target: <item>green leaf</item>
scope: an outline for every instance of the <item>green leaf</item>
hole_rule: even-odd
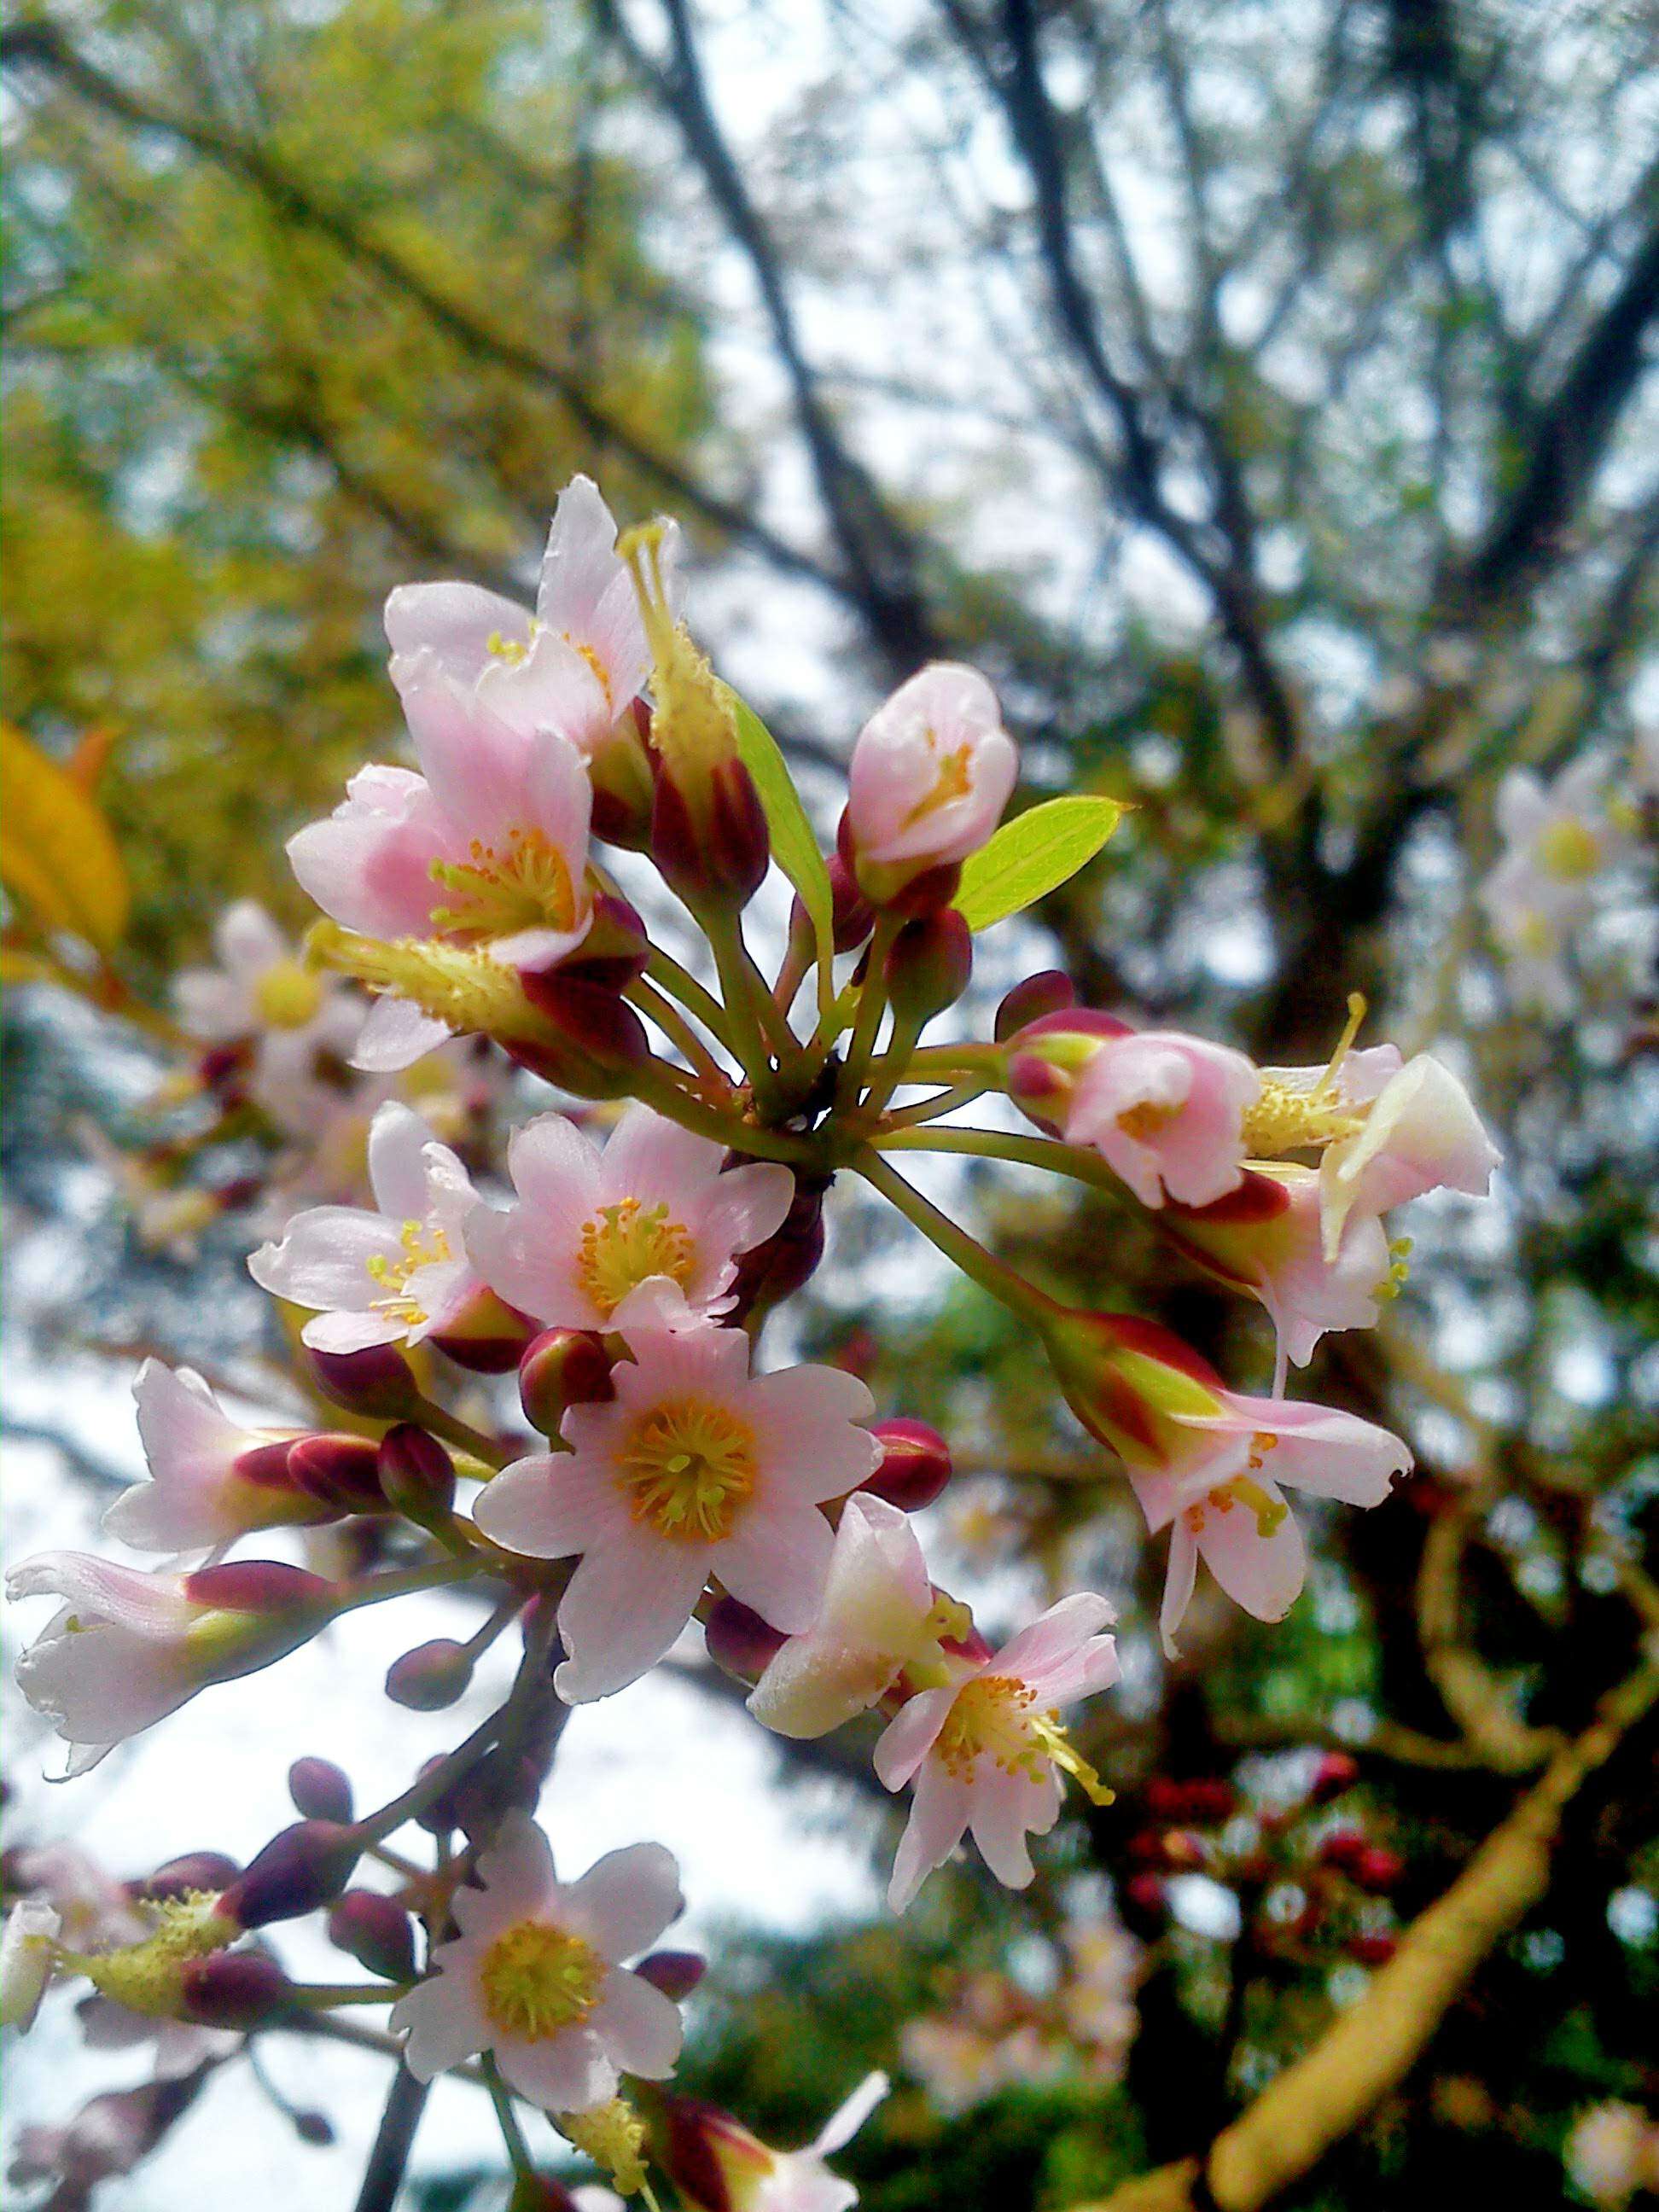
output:
[[[1103,848],[1126,809],[1119,802],[1095,794],[1072,794],[1042,802],[1001,825],[988,843],[964,863],[955,904],[974,931],[982,930],[1042,898],[1070,878]]]
[[[739,753],[754,781],[767,819],[774,858],[799,892],[812,921],[820,947],[830,948],[833,928],[833,904],[830,877],[812,827],[777,742],[753,709],[727,686],[726,690],[734,714]]]

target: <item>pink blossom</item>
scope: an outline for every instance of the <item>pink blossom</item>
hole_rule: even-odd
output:
[[[1176,1032],[1146,1031],[1100,1041],[1079,1073],[1067,1103],[1063,1133],[1069,1142],[1093,1146],[1146,1206],[1158,1207],[1167,1197],[1197,1207],[1207,1204],[1236,1188],[1242,1178],[1244,1154],[1243,1115],[1261,1091],[1261,1077],[1249,1059],[1233,1049]]]
[[[1327,1260],[1334,1259],[1350,1219],[1365,1220],[1435,1188],[1449,1188],[1474,1196],[1485,1196],[1502,1154],[1491,1141],[1462,1082],[1437,1060],[1419,1054],[1389,1079],[1370,1104],[1359,1131],[1333,1142],[1325,1150],[1320,1170],[1324,1249]]]
[[[763,1725],[793,1738],[820,1736],[877,1704],[907,1664],[939,1657],[939,1608],[913,1523],[906,1513],[867,1492],[854,1492],[842,1511],[819,1613],[805,1633],[789,1637],[767,1666],[747,1703]]]
[[[701,2101],[675,2097],[663,2100],[664,2164],[690,2212],[846,2212],[859,2201],[856,2187],[830,2172],[826,2160],[852,2139],[890,2091],[888,2076],[877,2071],[866,2076],[838,2108],[810,2145],[793,2153],[774,2150],[728,2112]]]
[[[490,2052],[512,2090],[550,2112],[576,2113],[605,2103],[616,2094],[621,2072],[659,2081],[672,2072],[683,2036],[678,2009],[661,1992],[620,1962],[650,1948],[683,1908],[675,1861],[661,1845],[643,1843],[607,1854],[574,1883],[559,1882],[545,1835],[526,1814],[514,1811],[477,1863],[478,1886],[457,1890],[452,1907],[461,1933],[432,1952],[433,1973],[393,2007],[391,2025],[409,2033],[404,2057],[410,2071],[423,2081],[480,2052]]]
[[[1170,1528],[1170,1548],[1159,1624],[1166,1651],[1175,1656],[1174,1638],[1190,1602],[1200,1556],[1226,1593],[1255,1618],[1271,1621],[1284,1618],[1299,1594],[1307,1571],[1304,1540],[1279,1486],[1362,1507],[1376,1506],[1388,1496],[1393,1480],[1413,1464],[1409,1449],[1390,1431],[1348,1413],[1320,1406],[1219,1390],[1216,1412],[1171,1413],[1169,1419],[1192,1439],[1190,1453],[1161,1468],[1131,1464],[1128,1473],[1152,1533]]]
[[[507,1161],[518,1202],[503,1212],[481,1205],[467,1221],[466,1246],[477,1272],[499,1294],[545,1326],[620,1331],[641,1323],[709,1320],[728,1308],[737,1255],[763,1242],[781,1226],[793,1200],[793,1177],[787,1169],[774,1164],[744,1164],[722,1173],[723,1147],[635,1104],[624,1113],[602,1151],[562,1115],[541,1115],[513,1134]]]
[[[318,1504],[297,1489],[262,1479],[262,1459],[298,1431],[244,1428],[224,1414],[203,1377],[188,1369],[172,1370],[156,1359],[145,1360],[133,1385],[139,1432],[152,1480],[127,1488],[104,1512],[105,1531],[137,1550],[178,1553],[222,1545],[246,1531],[320,1518]]]
[[[486,1486],[474,1510],[478,1526],[507,1547],[538,1557],[583,1555],[559,1607],[559,1628],[568,1655],[554,1678],[560,1695],[572,1704],[605,1696],[635,1680],[665,1653],[690,1618],[711,1573],[738,1599],[787,1634],[810,1627],[824,1588],[834,1540],[819,1504],[854,1489],[879,1463],[879,1445],[862,1425],[874,1410],[866,1386],[842,1371],[805,1364],[756,1378],[748,1374],[748,1341],[740,1331],[714,1328],[677,1332],[655,1327],[628,1333],[633,1359],[614,1369],[614,1401],[570,1407],[561,1426],[569,1450],[528,1456],[508,1467]]]
[[[1052,1829],[1062,1804],[1061,1770],[1072,1772],[1091,1790],[1099,1786],[1058,1726],[1053,1710],[1110,1685],[1120,1673],[1114,1638],[1101,1632],[1115,1615],[1103,1598],[1079,1593],[1060,1601],[996,1653],[955,1682],[921,1692],[904,1705],[876,1745],[876,1774],[890,1791],[914,1781],[912,1812],[896,1859],[888,1900],[895,1911],[906,1909],[928,1872],[943,1863],[969,1830],[990,1869],[1006,1887],[1024,1887],[1034,1877],[1025,1837]]]
[[[416,656],[402,683],[404,706],[422,774],[379,764],[359,770],[336,813],[297,832],[287,847],[296,878],[325,912],[349,928],[380,939],[441,936],[488,950],[505,964],[532,969],[550,969],[580,947],[593,912],[586,872],[592,791],[580,752],[557,732],[519,730],[497,718],[477,694],[460,688],[429,653]],[[404,1065],[447,1036],[443,1025],[393,997],[381,999],[358,1042],[355,1064],[374,1071]]]
[[[216,1043],[253,1042],[249,1094],[280,1127],[298,1133],[308,1126],[328,1092],[315,1072],[319,1051],[342,1056],[351,1049],[363,1024],[365,1008],[362,1000],[305,968],[263,907],[243,900],[225,909],[214,927],[217,968],[186,969],[176,979],[175,992],[183,1026],[194,1036]]]
[[[616,552],[617,525],[594,483],[578,474],[559,495],[544,556],[534,615],[500,595],[460,581],[400,587],[387,599],[384,622],[393,653],[390,673],[401,692],[419,680],[421,658],[429,653],[453,682],[477,694],[498,720],[520,732],[555,731],[590,756],[647,682],[653,663],[632,576]],[[661,554],[672,599],[679,533],[669,526]]]
[[[279,1242],[262,1245],[247,1263],[256,1282],[276,1296],[315,1311],[301,1333],[305,1343],[319,1351],[343,1352],[404,1340],[416,1344],[454,1320],[481,1286],[465,1255],[463,1226],[477,1200],[464,1166],[451,1149],[438,1143],[420,1115],[398,1102],[387,1102],[375,1114],[368,1140],[368,1176],[378,1211],[334,1206],[311,1208],[294,1217]]]
[[[978,672],[962,665],[937,661],[908,680],[869,718],[856,742],[850,765],[848,824],[859,882],[868,897],[881,904],[918,873],[961,861],[990,840],[1012,790],[1018,770],[1017,750],[1001,724],[994,692]]]

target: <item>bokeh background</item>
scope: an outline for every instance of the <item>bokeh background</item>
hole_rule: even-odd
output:
[[[1153,1633],[1161,1558],[1006,1316],[926,1259],[896,1219],[836,1193],[830,1262],[773,1343],[857,1364],[883,1405],[946,1426],[963,1470],[929,1525],[940,1571],[997,1624],[1077,1586],[1119,1601],[1126,1679],[1085,1735],[1119,1799],[1065,1820],[1023,1897],[955,1868],[896,1926],[878,1903],[896,1822],[860,1746],[763,1740],[698,1656],[572,1725],[545,1814],[571,1863],[645,1833],[675,1845],[714,1966],[696,2005],[687,2079],[779,2142],[803,2141],[868,2065],[893,2070],[896,2095],[844,2160],[874,2212],[1076,2206],[1206,2142],[1338,2017],[1659,1627],[1659,1176],[1651,881],[1631,839],[1567,913],[1563,970],[1542,997],[1480,908],[1503,776],[1605,763],[1607,792],[1639,823],[1659,684],[1651,655],[1659,501],[1650,356],[1659,289],[1659,18],[1644,0],[94,0],[7,11],[5,63],[5,711],[94,791],[123,850],[131,906],[89,995],[23,980],[6,1008],[10,1549],[81,1541],[137,1458],[126,1384],[143,1351],[164,1350],[270,1404],[281,1349],[241,1265],[256,1231],[155,1164],[155,1091],[178,1061],[143,1024],[235,896],[305,923],[280,842],[398,738],[378,611],[395,583],[455,574],[526,597],[556,491],[586,470],[625,520],[672,511],[690,532],[694,627],[783,740],[829,837],[840,762],[882,691],[931,655],[970,659],[998,684],[1032,794],[1081,787],[1133,802],[1107,854],[1040,912],[984,942],[974,1019],[1019,972],[1064,963],[1089,1000],[1232,1039],[1266,1062],[1322,1060],[1357,989],[1378,1036],[1442,1053],[1468,1081],[1506,1157],[1492,1200],[1419,1204],[1409,1281],[1376,1333],[1328,1340],[1304,1388],[1406,1432],[1419,1472],[1386,1508],[1316,1522],[1310,1589],[1279,1629],[1201,1602],[1173,1666]],[[1621,2205],[1654,2186],[1659,1847],[1650,1722],[1574,1798],[1542,1902],[1479,1964],[1413,2069],[1283,2202],[1303,2212],[1486,2197]],[[377,1680],[395,1650],[451,1626],[437,1600],[428,1617],[364,1620],[55,1792],[30,1716],[7,1729],[11,1843],[76,1833],[122,1875],[198,1844],[249,1852],[283,1819],[287,1761],[315,1751],[390,1789],[454,1728],[384,1706]],[[346,2207],[383,2090],[383,2060],[276,2035],[216,2077],[151,2160],[98,2196],[110,2212],[217,2202]],[[1050,1287],[1170,1320],[1249,1389],[1271,1365],[1261,1317],[1188,1279],[1121,1213],[1001,1171],[933,1185]],[[410,2212],[485,2212],[504,2198],[476,2093],[447,2084],[419,2140]],[[65,2012],[11,2056],[8,2125],[61,2118],[135,2067],[83,2050]],[[27,979],[42,952],[14,910],[8,958]],[[334,2146],[303,2143],[284,2106],[326,2114]]]

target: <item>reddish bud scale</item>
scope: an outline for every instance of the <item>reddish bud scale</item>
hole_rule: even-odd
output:
[[[471,1372],[491,1374],[506,1373],[516,1366],[526,1343],[534,1336],[538,1325],[532,1317],[513,1307],[486,1286],[479,1285],[441,1331],[434,1331],[428,1340],[448,1358]]]
[[[556,1034],[538,1039],[501,1039],[503,1048],[519,1063],[574,1095],[598,1099],[626,1097],[630,1091],[634,1071],[649,1056],[649,1040],[637,1013],[612,989],[554,970],[521,970],[520,980],[527,1000]]]
[[[707,1961],[702,1955],[683,1951],[665,1950],[651,1953],[631,1970],[677,2004],[684,2002],[699,1984],[706,1970]]]
[[[560,965],[565,980],[580,981],[612,993],[623,992],[643,973],[649,961],[651,946],[644,921],[632,904],[620,895],[601,892],[594,898],[590,931],[575,954]]]
[[[741,1681],[755,1683],[785,1641],[784,1637],[741,1601],[726,1595],[716,1600],[704,1623],[706,1647],[710,1659],[725,1672]]]
[[[1385,1933],[1357,1935],[1348,1939],[1345,1947],[1348,1955],[1358,1963],[1374,1968],[1385,1965],[1394,1957],[1398,1948],[1397,1937]]]
[[[414,1424],[404,1423],[389,1429],[380,1441],[377,1455],[377,1481],[385,1503],[421,1525],[447,1519],[453,1507],[457,1481],[453,1463],[443,1444]]]
[[[387,1895],[364,1889],[349,1889],[332,1907],[326,1923],[329,1941],[372,1973],[392,1982],[413,1979],[416,1966],[413,1927],[407,1911]]]
[[[908,921],[896,935],[884,963],[884,977],[896,1018],[920,1027],[961,998],[972,975],[973,935],[963,914],[948,905],[926,916]]]
[[[286,1490],[294,1486],[289,1465],[291,1445],[299,1440],[298,1433],[250,1448],[237,1455],[232,1464],[237,1480],[259,1488]]]
[[[331,1608],[337,1595],[334,1584],[311,1572],[282,1561],[253,1560],[228,1562],[199,1569],[182,1578],[182,1592],[190,1603],[215,1610],[256,1615],[325,1613]]]
[[[181,1994],[185,2017],[202,2026],[246,2033],[265,2023],[286,2006],[293,1986],[277,1962],[262,1953],[220,1953],[185,1961],[180,1971]]]
[[[1007,992],[999,1005],[994,1019],[994,1035],[998,1043],[1005,1043],[1036,1022],[1075,1006],[1075,988],[1064,970],[1044,970],[1022,980]]]
[[[899,1417],[872,1425],[872,1431],[882,1447],[883,1457],[878,1468],[860,1488],[907,1512],[918,1511],[937,1500],[952,1479],[953,1463],[948,1445],[939,1433],[919,1420]]]
[[[340,1895],[361,1853],[357,1838],[350,1827],[325,1820],[307,1820],[283,1830],[263,1848],[240,1877],[224,1892],[220,1899],[221,1912],[247,1929],[306,1915]]]
[[[398,1419],[411,1415],[420,1402],[421,1395],[413,1370],[401,1352],[390,1344],[346,1353],[333,1353],[306,1348],[304,1357],[318,1387],[331,1401],[348,1411],[368,1418]]]
[[[653,2133],[660,2163],[694,2212],[735,2212],[751,2201],[757,2185],[776,2168],[776,2156],[729,2112],[699,2100],[666,2095],[660,2100]]]
[[[614,1396],[611,1358],[598,1333],[574,1328],[553,1328],[540,1333],[526,1346],[519,1362],[520,1397],[526,1418],[544,1437],[557,1436],[565,1413],[573,1405],[606,1401]]]
[[[354,1812],[353,1792],[349,1779],[337,1765],[319,1757],[307,1756],[294,1761],[288,1772],[288,1788],[291,1801],[303,1818],[343,1824],[350,1822]]]
[[[1359,1778],[1359,1768],[1357,1761],[1347,1753],[1331,1752],[1323,1754],[1319,1760],[1309,1793],[1311,1803],[1321,1805],[1332,1802],[1356,1784]]]
[[[849,813],[844,810],[838,826],[836,849],[842,864],[857,883],[860,894],[876,908],[908,917],[927,916],[951,905],[960,886],[961,864],[955,861],[926,868],[895,886],[884,878],[872,883],[867,871],[860,870],[852,836]]]
[[[771,1237],[740,1254],[737,1258],[732,1306],[726,1318],[728,1325],[735,1326],[772,1309],[805,1285],[822,1261],[825,1243],[823,1203],[830,1180],[796,1171],[795,1197],[783,1222]]]
[[[326,1432],[301,1437],[289,1449],[288,1469],[295,1485],[317,1500],[320,1508],[334,1515],[381,1511],[385,1508],[377,1474],[375,1444],[371,1438],[344,1432]]]
[[[700,769],[696,790],[682,787],[675,771],[659,757],[657,762],[650,843],[651,855],[668,885],[695,910],[700,904],[734,912],[746,905],[765,877],[770,861],[769,836],[763,808],[748,768],[734,756]]]
[[[857,950],[869,938],[874,927],[875,911],[862,892],[839,848],[830,855],[827,865],[832,894],[832,939],[835,953],[844,954]]]
[[[1405,1863],[1398,1854],[1382,1846],[1368,1845],[1352,1857],[1348,1869],[1357,1886],[1374,1894],[1386,1894],[1396,1887],[1405,1874]]]

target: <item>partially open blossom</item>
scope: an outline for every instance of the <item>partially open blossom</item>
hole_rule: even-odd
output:
[[[661,2161],[690,2212],[846,2212],[859,2201],[856,2187],[830,2172],[826,2160],[849,2142],[890,2091],[887,2075],[878,2072],[867,2075],[830,2118],[813,2142],[797,2152],[780,2152],[765,2144],[729,2112],[701,2101],[676,2097],[664,2098],[659,2133]]]
[[[794,1180],[786,1166],[758,1162],[721,1172],[724,1148],[637,1104],[626,1110],[602,1150],[562,1115],[541,1115],[514,1133],[507,1158],[518,1201],[504,1212],[480,1205],[466,1224],[467,1249],[481,1277],[505,1298],[548,1327],[603,1330],[624,1329],[641,1322],[680,1323],[716,1316],[729,1306],[738,1256],[777,1231],[794,1200]]]
[[[6,1575],[7,1595],[15,1599],[52,1594],[65,1602],[17,1661],[16,1679],[27,1701],[52,1721],[70,1750],[68,1772],[77,1775],[98,1763],[116,1743],[155,1723],[209,1683],[227,1680],[269,1664],[313,1635],[332,1610],[333,1588],[315,1576],[275,1562],[242,1563],[187,1574],[150,1573],[82,1553],[56,1551],[23,1560]]]
[[[292,1218],[280,1241],[260,1247],[247,1263],[254,1279],[274,1295],[316,1312],[302,1330],[303,1342],[319,1352],[338,1355],[404,1340],[414,1343],[458,1322],[483,1288],[467,1258],[462,1228],[477,1198],[459,1158],[435,1139],[418,1114],[396,1102],[388,1102],[376,1113],[368,1144],[368,1176],[378,1212],[336,1206],[308,1209]]]
[[[1103,1632],[1114,1616],[1111,1607],[1099,1596],[1080,1592],[1060,1601],[989,1658],[908,1699],[877,1744],[874,1763],[878,1778],[890,1791],[914,1783],[912,1811],[894,1866],[888,1901],[896,1911],[908,1906],[927,1873],[943,1863],[969,1831],[991,1870],[1006,1887],[1023,1887],[1034,1878],[1026,1836],[1052,1829],[1062,1804],[1061,1771],[1071,1772],[1097,1802],[1105,1801],[1097,1778],[1072,1747],[1056,1718],[1056,1709],[1109,1686],[1120,1673],[1114,1638]]]
[[[295,1431],[246,1430],[222,1413],[204,1380],[190,1369],[172,1370],[155,1359],[145,1360],[133,1385],[139,1431],[151,1480],[125,1490],[106,1510],[102,1524],[108,1533],[139,1550],[173,1553],[210,1548],[252,1530],[331,1518],[329,1508],[289,1477],[287,1462]]]
[[[1349,1222],[1373,1219],[1382,1212],[1433,1189],[1446,1188],[1484,1197],[1502,1154],[1490,1139],[1462,1084],[1443,1064],[1428,1055],[1418,1055],[1390,1079],[1370,1104],[1359,1130],[1328,1146],[1320,1169],[1324,1249],[1327,1260],[1334,1259]]]
[[[520,1459],[487,1485],[474,1510],[478,1526],[500,1544],[538,1557],[583,1556],[559,1607],[559,1629],[568,1654],[554,1680],[568,1703],[605,1696],[634,1680],[665,1653],[688,1621],[710,1575],[773,1626],[792,1634],[811,1626],[824,1587],[834,1539],[819,1504],[854,1489],[878,1464],[880,1449],[864,1426],[874,1407],[863,1383],[837,1370],[805,1364],[756,1378],[748,1373],[748,1340],[738,1330],[672,1331],[658,1328],[628,1334],[633,1358],[615,1368],[613,1400],[571,1407],[561,1426],[568,1450]]]
[[[1378,1505],[1413,1462],[1409,1449],[1391,1432],[1346,1413],[1319,1406],[1218,1390],[1213,1413],[1176,1413],[1171,1420],[1188,1437],[1187,1450],[1160,1468],[1130,1462],[1130,1478],[1152,1532],[1170,1528],[1170,1548],[1159,1624],[1169,1652],[1191,1598],[1200,1557],[1227,1594],[1258,1620],[1281,1620],[1300,1594],[1307,1569],[1304,1543],[1280,1486],[1362,1507]]]
[[[608,1854],[574,1883],[559,1882],[545,1835],[525,1813],[509,1814],[477,1865],[477,1884],[457,1890],[452,1909],[461,1933],[433,1950],[431,1975],[394,2006],[391,2025],[408,2032],[404,2063],[423,2081],[480,2052],[491,2053],[509,2087],[549,2112],[580,2113],[607,2102],[624,2072],[655,2081],[672,2073],[683,2034],[678,2008],[658,1990],[621,1963],[649,1949],[683,1907],[675,1862],[659,1844],[641,1844]]]
[[[963,664],[932,662],[899,687],[867,721],[856,741],[849,769],[846,836],[858,885],[876,905],[887,904],[919,875],[958,864],[987,843],[996,829],[1017,780],[1018,759],[1014,744],[1003,727],[995,695],[983,676]]]
[[[757,1720],[777,1732],[796,1738],[819,1736],[877,1704],[907,1665],[939,1659],[941,1635],[966,1626],[966,1609],[936,1596],[913,1524],[903,1511],[864,1492],[856,1492],[848,1501],[840,1522],[820,1611],[806,1632],[788,1638],[769,1662],[748,1702]]]
[[[403,683],[404,706],[422,774],[378,764],[357,772],[336,813],[297,832],[287,847],[297,879],[328,915],[373,939],[442,937],[486,951],[502,966],[543,969],[562,961],[584,941],[593,911],[586,875],[592,791],[580,752],[557,732],[520,730],[497,718],[477,693],[460,688],[430,653],[416,657]],[[447,1036],[446,1025],[393,994],[380,999],[356,1044],[355,1065],[378,1071],[405,1066]]]
[[[327,1088],[316,1079],[318,1053],[343,1056],[350,1051],[362,1026],[366,1008],[363,1000],[306,968],[266,911],[253,901],[238,901],[222,913],[212,933],[217,968],[185,969],[174,985],[182,1025],[194,1036],[216,1044],[249,1042],[252,1048],[247,1078],[248,1094],[285,1130],[301,1133],[325,1100]]]
[[[1350,1221],[1332,1259],[1324,1254],[1321,1177],[1311,1166],[1280,1162],[1251,1170],[1236,1191],[1201,1210],[1169,1208],[1164,1218],[1168,1232],[1182,1250],[1224,1284],[1256,1297],[1272,1316],[1284,1355],[1291,1364],[1306,1365],[1323,1333],[1375,1325],[1380,1302],[1395,1293],[1405,1272],[1403,1250],[1391,1245],[1377,1218],[1367,1216]]]
[[[1192,1206],[1205,1206],[1237,1188],[1243,1176],[1244,1114],[1260,1092],[1261,1079],[1251,1061],[1234,1049],[1176,1032],[1146,1031],[1100,1040],[1072,1085],[1061,1127],[1066,1141],[1094,1148],[1143,1203],[1157,1208],[1168,1198]]]

